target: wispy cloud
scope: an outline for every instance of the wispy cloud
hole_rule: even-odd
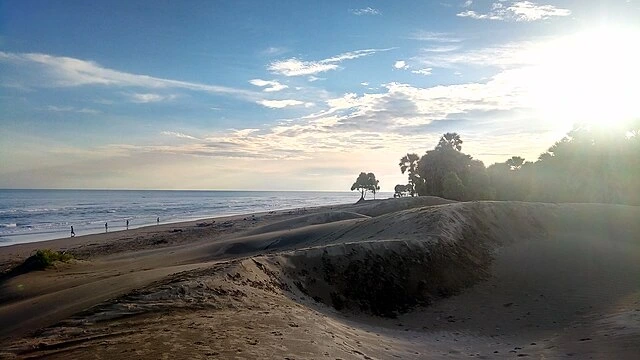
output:
[[[75,113],[92,114],[96,114],[101,113],[97,110],[88,108],[78,108],[70,106],[56,106],[50,105],[52,106],[47,106],[46,110],[56,112],[71,112]]]
[[[431,75],[432,73],[432,68],[424,68],[422,69],[414,70],[410,71],[415,74],[424,75],[424,76]]]
[[[409,148],[422,148],[425,142],[434,142],[437,136],[430,128],[439,129],[436,123],[449,121],[453,117],[475,112],[510,111],[526,105],[520,87],[524,84],[511,82],[509,78],[497,76],[484,83],[472,83],[422,88],[400,83],[384,84],[379,92],[360,95],[350,93],[327,100],[323,105],[325,110],[303,118],[293,119],[259,129],[247,129],[224,131],[200,137],[167,131],[162,134],[194,141],[186,144],[118,145],[119,151],[165,153],[230,158],[276,159],[310,159],[318,152],[338,154],[355,147],[360,151],[384,149],[401,152]],[[305,102],[294,100],[267,100],[261,105],[277,108],[292,106],[307,106]]]
[[[366,8],[354,9],[350,9],[349,12],[353,14],[358,16],[367,15],[381,15],[381,12],[377,9],[370,7],[364,7]]]
[[[149,103],[166,101],[175,100],[178,96],[174,94],[167,95],[163,95],[154,93],[133,93],[129,94],[126,94],[130,99],[131,102],[136,103]]]
[[[467,17],[475,19],[511,21],[522,22],[528,22],[547,19],[553,17],[561,17],[570,15],[571,11],[567,9],[559,8],[553,5],[540,5],[530,1],[516,1],[506,5],[505,2],[493,2],[490,12],[480,13],[473,10],[468,10],[458,13],[457,16],[462,17]]]
[[[258,79],[253,79],[248,82],[252,84],[259,87],[263,87],[263,91],[266,92],[276,92],[288,88],[288,86],[281,83],[275,80],[270,81],[266,80]]]
[[[304,105],[306,107],[310,107],[314,105],[313,103],[300,101],[298,100],[287,99],[285,100],[259,100],[257,103],[263,106],[271,108],[276,108],[278,109],[287,107],[300,106]]]
[[[184,139],[195,140],[200,140],[199,138],[186,134],[180,132],[168,131],[162,131],[161,134],[166,136],[170,136]]]
[[[539,54],[545,52],[544,47],[548,45],[543,41],[521,41],[475,49],[471,49],[462,51],[433,51],[433,49],[422,49],[421,54],[413,58],[412,61],[419,63],[426,67],[453,68],[460,66],[468,66],[508,68],[518,66],[534,64],[538,60]]]
[[[31,77],[31,81],[28,85],[36,87],[73,87],[94,85],[99,86],[126,87],[135,87],[152,89],[171,88],[180,88],[189,90],[200,91],[217,94],[225,94],[248,98],[255,98],[260,96],[250,91],[217,85],[211,85],[161,78],[145,75],[124,72],[103,67],[96,62],[67,57],[61,57],[38,53],[13,53],[0,51],[0,62],[7,62],[24,67],[24,81],[28,81],[35,68],[40,76],[36,78]]]
[[[346,60],[351,60],[372,55],[378,52],[387,51],[392,49],[365,49],[343,53],[326,59],[315,61],[304,61],[297,58],[292,58],[273,62],[266,68],[270,71],[274,73],[286,76],[297,76],[312,75],[332,70],[338,69],[340,63]]]
[[[443,45],[441,46],[435,46],[421,49],[421,51],[425,52],[434,53],[442,53],[455,51],[460,49],[461,47],[458,45]]]
[[[461,6],[464,7],[469,7],[473,4],[473,0],[469,0],[465,1]]]
[[[261,55],[266,56],[274,56],[281,55],[289,51],[287,48],[271,46],[261,51],[260,52]]]
[[[408,38],[413,40],[433,42],[450,43],[457,43],[463,40],[454,36],[450,33],[439,32],[425,31],[418,31],[411,34]]]

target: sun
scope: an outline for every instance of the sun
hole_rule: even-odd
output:
[[[547,119],[566,127],[576,123],[591,123],[595,125],[615,125],[640,116],[640,33],[638,29],[606,27],[595,29],[557,39],[543,44],[529,52],[528,56],[535,56],[530,67],[526,68],[525,94],[531,106]]]

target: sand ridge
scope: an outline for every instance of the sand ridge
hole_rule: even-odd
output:
[[[595,204],[550,204],[511,202],[454,203],[435,199],[392,199],[358,205],[306,210],[302,212],[239,217],[215,234],[212,225],[174,224],[162,234],[193,237],[174,246],[118,251],[43,273],[27,274],[4,281],[0,318],[4,326],[9,319],[30,329],[17,336],[5,337],[5,357],[21,357],[184,358],[452,358],[465,357],[494,358],[532,357],[537,358],[636,358],[640,351],[640,211],[639,207]],[[33,320],[26,309],[33,309],[31,302],[41,298],[42,315],[61,307],[42,296],[59,296],[60,302],[82,293],[83,286],[94,287],[97,297],[84,304],[69,307],[63,317],[49,323]],[[32,280],[34,289],[21,297],[11,294],[11,287]],[[101,292],[101,281],[119,283],[124,287]],[[61,283],[61,288],[44,286],[43,275]],[[115,268],[123,270],[121,274],[104,275]],[[166,235],[150,232],[157,239]]]

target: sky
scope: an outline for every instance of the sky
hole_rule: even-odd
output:
[[[489,0],[423,1],[169,1],[0,1],[0,188],[176,189],[267,190],[348,190],[360,172],[375,172],[383,192],[407,181],[398,168],[399,159],[409,151],[421,155],[434,147],[443,132],[458,132],[464,142],[462,150],[489,165],[519,155],[532,162],[578,122],[596,122],[608,126],[640,115],[637,86],[640,82],[640,1]]]

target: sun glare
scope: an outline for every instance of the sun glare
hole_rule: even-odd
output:
[[[533,52],[537,57],[534,65],[524,70],[525,87],[528,99],[544,118],[566,128],[577,122],[604,125],[615,125],[640,115],[640,102],[638,98],[638,85],[640,81],[640,56],[637,45],[640,41],[640,30],[604,27],[552,41],[541,46]]]

